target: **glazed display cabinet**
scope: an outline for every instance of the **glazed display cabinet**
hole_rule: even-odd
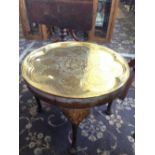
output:
[[[118,4],[118,0],[94,0],[93,5],[93,26],[91,30],[88,35],[89,41],[103,42],[107,42],[111,41],[112,35],[113,30],[116,16],[117,12]]]

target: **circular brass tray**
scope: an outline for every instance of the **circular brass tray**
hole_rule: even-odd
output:
[[[27,83],[41,91],[54,95],[63,97],[72,98],[84,98],[95,97],[105,95],[116,91],[125,84],[129,76],[129,68],[127,62],[118,54],[112,50],[103,46],[95,44],[83,42],[60,42],[47,45],[36,50],[27,55],[22,64],[22,74]]]

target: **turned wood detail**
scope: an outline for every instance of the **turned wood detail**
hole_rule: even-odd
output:
[[[66,38],[68,34],[68,29],[64,28],[61,28],[60,31],[60,37],[61,41],[66,41]]]
[[[73,109],[65,108],[61,108],[64,114],[68,119],[70,121],[72,122],[70,123],[77,125],[77,127],[80,123],[81,122],[89,115],[90,111],[90,109]]]

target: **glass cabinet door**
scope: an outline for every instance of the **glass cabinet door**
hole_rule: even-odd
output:
[[[98,0],[98,4],[97,8],[96,17],[95,32],[95,36],[104,37],[106,37],[106,33],[108,28],[108,23],[110,14],[111,2],[113,0]]]
[[[93,41],[102,42],[109,41],[111,40],[112,32],[116,15],[116,11],[118,6],[118,0],[94,0],[93,7],[94,7],[93,14],[93,26],[91,30],[90,32],[89,30],[88,39],[89,41]]]

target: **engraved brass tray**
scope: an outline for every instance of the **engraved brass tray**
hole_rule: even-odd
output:
[[[60,42],[58,43],[53,43],[40,48],[34,51],[27,55],[22,64],[22,74],[27,83],[43,92],[53,95],[70,98],[84,98],[95,97],[105,95],[118,90],[120,88],[125,84],[129,76],[129,68],[127,62],[118,54],[112,50],[106,47],[95,44],[84,42]]]

